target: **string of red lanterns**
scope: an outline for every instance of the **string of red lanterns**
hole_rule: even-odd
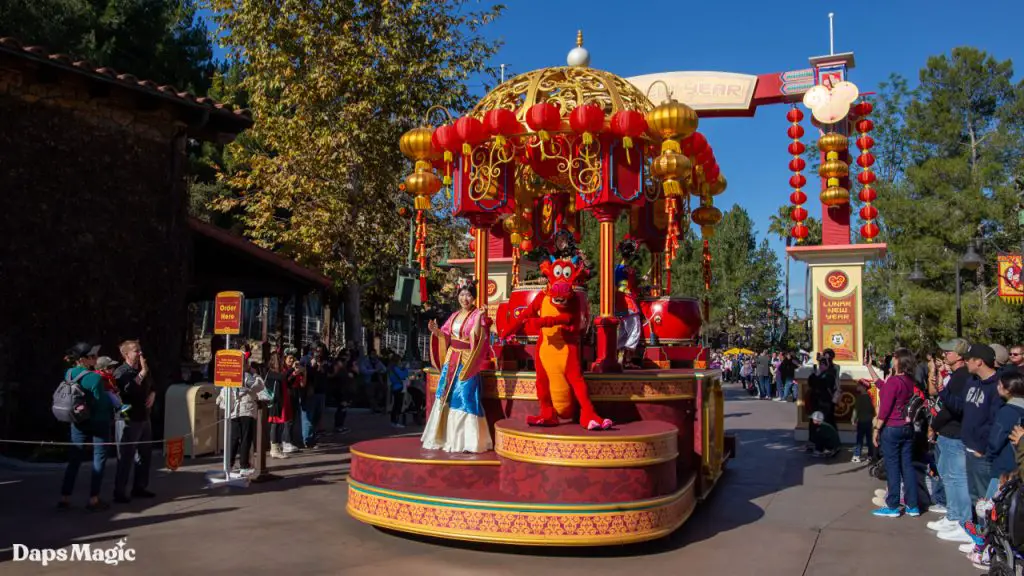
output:
[[[860,216],[864,223],[860,229],[861,236],[870,244],[880,231],[875,221],[878,215],[878,209],[871,204],[877,197],[877,193],[872,185],[876,179],[872,166],[875,162],[875,158],[869,150],[875,145],[873,138],[867,134],[874,128],[873,122],[867,117],[873,110],[873,106],[870,102],[865,100],[857,104],[854,109],[859,119],[855,125],[859,134],[856,143],[861,152],[856,163],[862,168],[857,180],[862,186],[858,197],[864,204],[860,210]]]
[[[787,113],[787,120],[791,123],[786,133],[792,140],[787,149],[792,156],[788,167],[793,173],[789,181],[790,186],[794,189],[790,196],[793,207],[789,213],[794,225],[789,233],[799,244],[809,236],[809,230],[804,222],[808,217],[808,211],[802,206],[807,200],[807,195],[801,188],[808,182],[802,172],[806,167],[806,161],[801,157],[806,149],[801,140],[804,134],[804,130],[800,123],[805,115],[794,105]]]

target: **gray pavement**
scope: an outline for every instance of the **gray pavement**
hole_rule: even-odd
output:
[[[160,495],[153,501],[113,507],[110,511],[90,514],[80,509],[88,481],[85,466],[79,479],[77,509],[60,513],[54,509],[61,471],[0,469],[0,574],[218,574],[471,575],[557,574],[561,575],[636,574],[639,569],[655,574],[875,576],[979,574],[952,545],[938,541],[924,525],[937,515],[894,520],[871,517],[871,492],[882,485],[869,477],[863,465],[849,463],[847,451],[828,463],[809,458],[791,438],[795,407],[789,403],[760,402],[730,389],[727,394],[727,427],[738,435],[739,453],[713,494],[674,535],[656,542],[616,548],[555,550],[466,545],[396,535],[356,522],[346,515],[347,443],[394,433],[383,415],[350,414],[351,436],[330,438],[317,451],[287,460],[269,461],[277,479],[240,490],[204,490],[204,472],[218,467],[215,459],[195,460],[175,472],[156,471],[151,488]],[[135,561],[112,566],[95,563],[54,563],[47,566],[11,561],[13,542],[36,548],[62,548],[77,542],[108,549],[121,539],[135,552]],[[104,493],[109,496],[114,468],[109,468]]]

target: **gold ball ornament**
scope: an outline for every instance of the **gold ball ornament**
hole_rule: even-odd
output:
[[[411,160],[418,161],[436,159],[433,157],[438,156],[437,151],[433,148],[431,140],[434,131],[428,127],[417,127],[406,132],[400,139],[399,145],[402,153]]]
[[[837,152],[847,150],[849,145],[847,137],[842,134],[835,132],[827,133],[820,137],[817,144],[820,151],[827,152]]]
[[[440,179],[431,171],[417,171],[405,178],[406,192],[414,197],[415,207],[418,210],[429,210],[431,202],[430,198],[440,190],[442,184]]]
[[[708,192],[713,196],[721,195],[727,188],[727,181],[723,174],[719,174],[719,175],[715,182],[711,183],[708,188]]]
[[[849,176],[849,165],[842,161],[837,159],[829,159],[822,163],[819,168],[818,172],[821,177],[828,179],[839,178],[843,178]]]
[[[698,117],[696,112],[688,106],[675,100],[670,100],[659,105],[646,114],[645,118],[648,124],[648,133],[658,139],[680,139],[688,136],[697,130],[698,124]]]
[[[833,186],[830,186],[820,194],[820,199],[823,204],[830,207],[848,204],[850,196],[847,189],[837,185]]]
[[[714,234],[714,227],[721,222],[723,216],[720,210],[714,206],[709,204],[703,205],[692,211],[690,218],[693,223],[699,225],[703,236],[711,238]]]
[[[666,196],[682,196],[682,186],[680,181],[684,181],[690,172],[692,165],[689,159],[681,154],[669,151],[665,151],[652,160],[651,174],[657,179],[663,181],[664,189]]]

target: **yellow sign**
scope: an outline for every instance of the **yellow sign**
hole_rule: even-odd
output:
[[[240,334],[241,330],[242,314],[244,296],[242,292],[234,291],[217,293],[215,300],[214,329],[214,333],[220,335],[235,335]]]
[[[214,376],[214,385],[220,387],[241,387],[243,383],[245,358],[243,352],[239,350],[222,350],[217,352],[215,359]]]

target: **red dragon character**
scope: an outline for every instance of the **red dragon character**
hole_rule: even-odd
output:
[[[540,269],[549,282],[546,288],[507,328],[503,337],[513,334],[529,321],[538,327],[540,334],[536,350],[537,382],[537,394],[541,409],[539,416],[527,416],[527,423],[532,426],[557,426],[560,418],[573,418],[574,401],[580,405],[580,425],[589,430],[608,429],[614,425],[610,419],[603,419],[594,410],[582,373],[579,355],[579,342],[584,317],[573,289],[584,269],[578,257],[557,259],[553,256],[541,262]]]

